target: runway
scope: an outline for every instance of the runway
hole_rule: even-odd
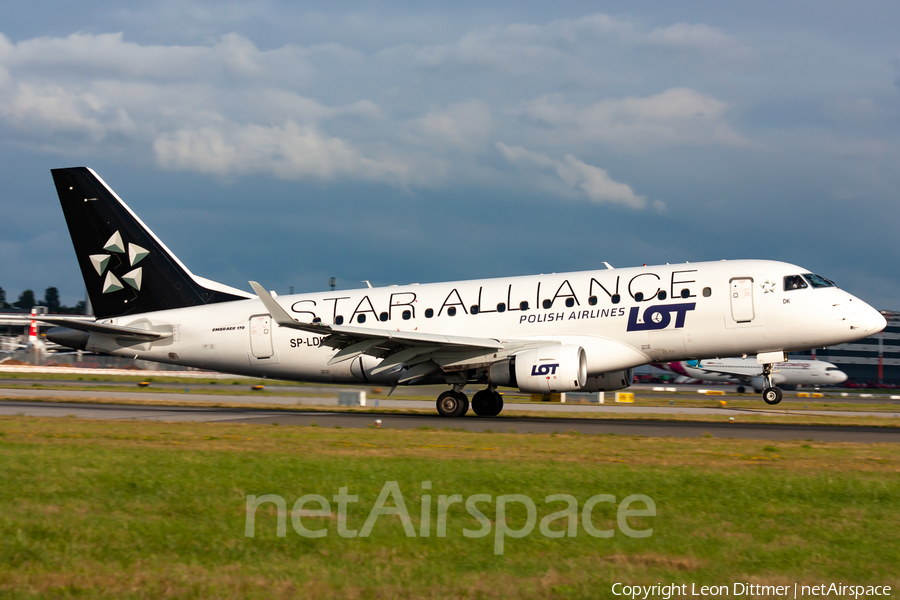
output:
[[[28,399],[37,397],[51,399],[70,399],[127,401],[157,401],[202,403],[224,403],[250,405],[313,406],[332,407],[338,404],[335,387],[320,389],[329,395],[319,396],[282,395],[284,391],[276,387],[274,393],[261,393],[257,395],[239,394],[206,393],[214,390],[222,391],[223,386],[192,387],[182,392],[167,391],[117,391],[66,389],[60,390],[36,388],[0,388],[0,399]],[[761,402],[759,408],[750,409],[709,407],[649,406],[608,404],[534,403],[513,401],[506,404],[504,411],[559,413],[624,414],[653,414],[698,416],[721,415],[726,411],[730,416],[753,415],[772,412],[783,414],[790,409],[788,404],[769,408]],[[431,400],[412,400],[369,397],[366,408],[435,410],[435,402]],[[900,412],[854,411],[826,411],[804,410],[803,415],[857,417],[869,417],[895,419]],[[307,395],[320,390],[303,390]]]
[[[772,440],[810,440],[826,442],[900,443],[900,428],[888,427],[827,426],[813,425],[693,422],[530,417],[526,416],[501,416],[492,418],[469,416],[457,419],[445,419],[435,415],[399,415],[374,413],[300,412],[248,407],[242,408],[157,406],[109,404],[36,402],[7,400],[0,403],[0,415],[20,415],[40,417],[73,417],[91,419],[125,419],[184,422],[225,422],[306,426],[313,424],[324,427],[363,428],[375,427],[377,419],[383,429],[449,428],[483,432],[548,433],[574,431],[584,434],[603,434],[660,437],[693,437],[738,438]]]

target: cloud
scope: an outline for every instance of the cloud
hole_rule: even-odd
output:
[[[612,68],[603,58],[610,49],[620,54],[644,46],[691,48],[712,54],[734,40],[714,27],[681,23],[652,29],[623,18],[594,13],[580,18],[473,28],[444,43],[407,44],[366,53],[332,42],[306,46],[287,44],[265,49],[244,35],[228,32],[191,45],[140,44],[123,33],[85,33],[11,41],[0,36],[0,131],[23,146],[84,154],[107,152],[112,144],[121,156],[155,160],[163,168],[231,176],[265,174],[291,179],[378,181],[404,188],[436,187],[476,182],[480,185],[506,181],[493,163],[495,139],[548,156],[583,156],[599,146],[627,151],[689,145],[736,145],[745,141],[728,123],[730,103],[689,87],[673,87],[657,94],[617,97],[605,86]],[[557,192],[628,204],[641,197],[617,188],[603,171],[567,157],[557,172]],[[545,92],[564,88],[567,95]]]
[[[10,69],[26,69],[33,74],[50,75],[67,79],[90,77],[114,78],[120,81],[136,80],[166,82],[206,80],[221,80],[255,82],[281,77],[282,85],[295,85],[299,82],[307,82],[313,71],[309,59],[323,55],[339,56],[346,59],[356,56],[355,52],[335,44],[307,47],[287,45],[271,50],[260,50],[250,39],[235,33],[223,34],[210,45],[178,46],[143,45],[125,40],[123,32],[98,34],[75,33],[65,37],[39,37],[12,44],[0,42],[0,58]]]
[[[227,176],[267,173],[283,179],[302,179],[309,178],[327,180],[342,176],[352,179],[380,180],[400,184],[406,180],[406,168],[395,161],[367,158],[359,149],[339,138],[325,136],[312,127],[302,127],[290,121],[281,126],[229,125],[224,128],[185,129],[161,135],[152,145],[160,166],[171,169],[190,170]]]
[[[472,148],[483,146],[491,132],[492,120],[490,108],[485,102],[478,100],[472,100],[465,102],[452,104],[443,110],[434,110],[415,120],[416,127],[427,143],[439,142],[462,148]]]
[[[503,26],[484,27],[468,32],[450,43],[423,45],[404,44],[381,51],[380,56],[387,60],[403,60],[417,66],[431,68],[462,65],[486,68],[510,73],[525,74],[553,66],[574,72],[590,68],[583,61],[597,58],[597,49],[605,47],[655,47],[663,49],[704,53],[710,60],[746,55],[750,52],[737,40],[719,29],[702,24],[679,23],[650,30],[641,27],[630,20],[603,14],[594,14],[578,18],[554,20],[544,24],[515,23]]]
[[[580,107],[574,105],[561,94],[546,95],[523,103],[517,112],[521,117],[552,127],[550,135],[557,143],[588,142],[609,145],[636,150],[651,145],[743,145],[748,141],[731,128],[725,119],[730,105],[711,96],[686,88],[673,88],[652,96],[611,99]]]
[[[641,36],[640,41],[646,44],[672,48],[722,51],[727,50],[740,54],[744,54],[748,51],[733,37],[716,28],[703,24],[676,23],[672,25],[657,28]]]
[[[569,153],[563,160],[556,160],[542,154],[528,150],[520,146],[509,146],[497,141],[496,147],[510,163],[521,167],[534,166],[554,172],[560,184],[576,196],[584,197],[598,204],[617,204],[640,210],[647,206],[647,198],[636,194],[629,185],[612,180],[606,170],[585,163]],[[656,201],[652,204],[659,210],[665,209],[664,203]]]

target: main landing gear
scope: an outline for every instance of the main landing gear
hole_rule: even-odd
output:
[[[472,403],[473,411],[479,416],[496,416],[503,410],[503,400],[501,395],[491,388],[487,388],[478,392],[473,396]]]
[[[438,397],[436,405],[439,414],[443,417],[457,418],[465,415],[469,407],[469,402],[467,396],[455,385],[453,390],[449,390],[443,393]]]
[[[763,400],[770,405],[776,405],[781,402],[783,396],[782,391],[773,385],[771,376],[772,372],[773,364],[768,363],[763,365],[763,375],[765,384],[765,388],[763,392]]]
[[[455,385],[453,389],[442,393],[438,398],[436,404],[438,412],[442,417],[456,418],[464,416],[469,408],[469,400],[462,391],[463,385]],[[473,396],[471,406],[477,416],[496,416],[502,411],[503,405],[502,396],[491,387],[478,392]]]

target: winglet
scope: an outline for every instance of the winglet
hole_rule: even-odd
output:
[[[321,335],[328,335],[332,333],[332,329],[330,326],[318,323],[304,323],[296,320],[282,307],[277,302],[258,282],[250,281],[249,283],[256,293],[266,309],[279,326],[291,328],[309,332]]]
[[[262,286],[257,282],[253,281],[249,281],[249,283],[256,293],[277,324],[290,327],[298,322],[290,316]]]

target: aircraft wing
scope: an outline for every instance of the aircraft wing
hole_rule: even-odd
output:
[[[112,336],[129,338],[144,341],[154,341],[166,338],[171,337],[173,333],[167,332],[160,332],[130,327],[119,326],[62,317],[44,318],[38,315],[33,318],[38,321],[89,333],[95,333]]]
[[[728,376],[741,382],[742,383],[750,384],[755,377],[743,373],[724,370],[712,369],[705,367],[694,367],[697,369],[709,373]]]
[[[393,331],[363,327],[300,322],[295,319],[258,283],[251,280],[250,284],[276,323],[281,326],[325,336],[321,345],[338,349],[337,354],[329,361],[330,365],[353,359],[363,354],[385,359],[372,373],[377,374],[393,369],[408,367],[410,371],[399,382],[404,383],[426,376],[436,370],[452,371],[492,364],[509,356],[512,352],[536,346],[552,345],[560,342],[545,340],[501,340],[489,338],[477,338],[406,331]]]

